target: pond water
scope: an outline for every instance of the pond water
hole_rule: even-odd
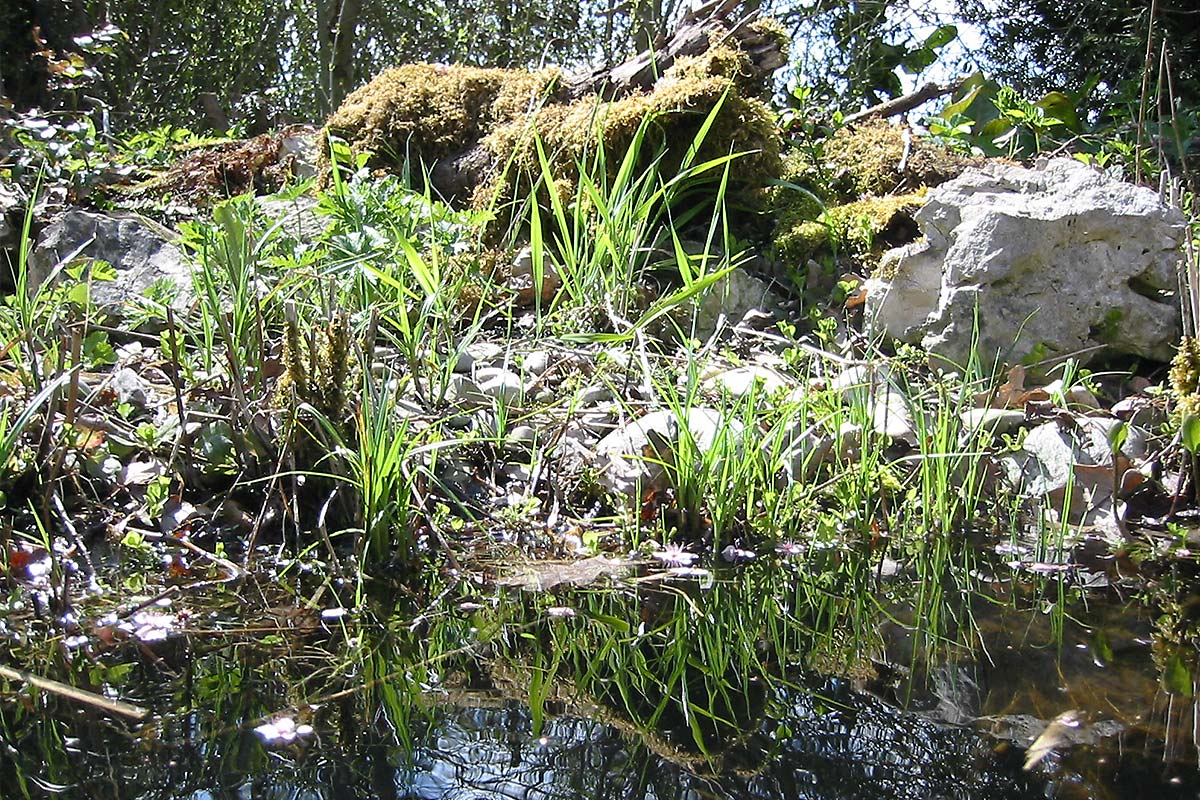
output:
[[[125,599],[125,612],[97,618],[76,637],[39,642],[37,614],[20,613],[21,589],[8,598],[9,663],[35,664],[39,673],[146,709],[143,721],[108,716],[77,700],[7,682],[0,703],[0,792],[3,797],[144,798],[1031,798],[1196,797],[1199,787],[1196,703],[1157,641],[1154,620],[1111,586],[1083,590],[1065,579],[1000,581],[979,573],[967,592],[952,581],[881,580],[880,573],[825,571],[819,593],[799,578],[808,571],[765,558],[762,563],[714,575],[695,570],[638,569],[595,585],[536,592],[498,589],[484,581],[448,581],[397,604],[368,603],[361,612],[344,612],[331,591],[301,592],[279,577],[171,589],[138,611],[154,590]]]

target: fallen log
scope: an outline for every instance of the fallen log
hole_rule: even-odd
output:
[[[739,0],[713,0],[685,15],[671,34],[661,37],[654,46],[617,65],[574,74],[551,69],[535,72],[421,64],[411,64],[388,70],[351,95],[329,119],[326,130],[348,142],[353,152],[371,154],[371,167],[419,175],[428,168],[430,188],[449,202],[487,204],[495,177],[516,146],[528,143],[528,130],[535,127],[552,155],[561,157],[569,172],[572,154],[554,149],[554,142],[580,141],[587,137],[563,135],[565,125],[595,124],[598,102],[605,102],[603,132],[611,152],[623,152],[630,118],[654,114],[659,125],[671,128],[668,144],[691,141],[690,119],[700,120],[719,103],[727,118],[716,155],[732,152],[760,153],[766,161],[777,158],[779,141],[762,98],[769,92],[771,73],[785,62],[786,33],[778,25],[751,12],[731,20]]]
[[[777,69],[787,63],[780,34],[755,23],[761,21],[756,11],[731,22],[729,17],[742,0],[711,0],[685,15],[670,36],[657,43],[654,50],[645,50],[618,65],[603,67],[568,79],[568,95],[573,100],[588,94],[599,94],[609,101],[636,91],[647,89],[681,57],[701,55],[715,43],[731,43],[749,56],[756,78],[764,81]]]

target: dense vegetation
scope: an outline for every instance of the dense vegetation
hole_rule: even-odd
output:
[[[1094,665],[1122,664],[1124,635],[1171,698],[1192,698],[1200,657],[1195,609],[1200,347],[1186,338],[1172,370],[1146,362],[971,358],[954,369],[932,369],[920,349],[863,336],[860,288],[887,249],[914,236],[913,214],[931,188],[984,159],[1063,154],[1165,191],[1192,211],[1199,39],[1184,10],[1115,0],[1020,4],[1003,17],[972,1],[939,15],[914,2],[729,3],[729,16],[770,10],[752,42],[789,40],[789,66],[765,82],[747,53],[724,39],[670,64],[646,91],[570,93],[567,77],[663,43],[685,10],[675,2],[503,4],[466,0],[416,7],[383,0],[15,2],[0,9],[0,190],[12,278],[0,314],[0,546],[3,558],[3,681],[38,690],[0,703],[5,778],[37,797],[41,780],[95,792],[112,764],[126,764],[147,796],[174,774],[189,791],[280,769],[265,751],[322,733],[358,765],[378,740],[412,746],[431,697],[479,689],[525,700],[534,737],[583,698],[691,775],[767,772],[791,734],[778,720],[812,676],[846,676],[897,706],[955,659],[1003,662],[988,621],[1000,614],[1009,648],[1061,653],[1066,635],[1086,636]],[[96,299],[114,270],[92,258],[38,265],[34,242],[56,216],[77,208],[135,218],[181,249],[189,278],[158,281],[115,310]],[[1042,497],[1023,496],[996,475],[1035,421],[1082,427],[1093,414],[1106,417],[1105,461]],[[903,127],[854,116],[930,80],[946,86]],[[111,718],[150,719],[130,749],[77,719],[79,704]],[[773,283],[782,301],[725,318],[746,275]],[[1073,515],[1072,493],[1102,489],[1115,498],[1099,523]],[[1138,635],[1081,618],[1132,598]],[[1180,302],[1200,310],[1191,232]],[[444,192],[444,161],[480,178],[467,192]],[[1026,769],[1071,740],[1045,706],[1040,732],[1060,730]],[[237,766],[184,755],[199,735]],[[1019,770],[989,750],[980,784]],[[1106,412],[1136,394],[1137,424]],[[1130,437],[1142,437],[1141,463],[1123,455]],[[604,444],[642,424],[645,438]],[[86,727],[88,758],[73,758]],[[978,724],[979,707],[952,724]],[[243,752],[236,732],[257,733]]]

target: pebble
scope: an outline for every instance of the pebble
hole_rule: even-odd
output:
[[[593,384],[580,389],[575,396],[576,401],[579,406],[593,406],[605,401],[613,399],[613,395],[611,391],[608,387],[597,384]]]
[[[475,380],[479,390],[484,394],[506,403],[518,402],[524,392],[524,385],[520,376],[506,369],[500,368],[484,368],[476,370]]]
[[[542,349],[528,353],[522,360],[522,369],[529,374],[536,376],[540,376],[548,369],[550,362],[550,354]]]

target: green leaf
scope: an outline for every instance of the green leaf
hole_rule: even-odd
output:
[[[1053,91],[1048,93],[1034,105],[1045,112],[1047,118],[1057,120],[1075,132],[1081,132],[1082,128],[1074,103],[1069,96],[1061,92]]]
[[[90,261],[89,275],[92,281],[101,281],[110,282],[116,280],[117,276],[117,270],[110,262],[98,259]]]
[[[1182,443],[1189,453],[1196,454],[1200,446],[1200,416],[1189,414],[1184,419],[1181,425],[1181,433]]]
[[[148,546],[145,539],[144,535],[135,530],[129,530],[121,540],[121,545],[135,549],[144,549]]]
[[[923,43],[923,48],[936,49],[944,46],[958,37],[958,28],[953,24],[946,24],[936,29],[927,37]]]
[[[1193,684],[1191,672],[1178,651],[1172,651],[1169,656],[1163,670],[1162,683],[1168,692],[1185,697],[1191,697],[1193,693]]]
[[[427,262],[416,250],[407,238],[400,238],[399,244],[405,255],[408,265],[427,299],[436,297],[440,286],[440,271],[435,258]]]
[[[950,120],[957,115],[966,115],[966,111],[984,90],[984,84],[981,83],[972,88],[964,97],[957,101],[951,103],[942,109],[940,116],[944,119]]]
[[[1114,454],[1120,451],[1128,438],[1129,432],[1129,428],[1127,423],[1123,421],[1119,421],[1111,427],[1108,433],[1108,442],[1111,450]]]
[[[933,64],[937,59],[937,54],[932,48],[924,47],[907,53],[900,65],[910,74],[915,74],[919,73]]]

